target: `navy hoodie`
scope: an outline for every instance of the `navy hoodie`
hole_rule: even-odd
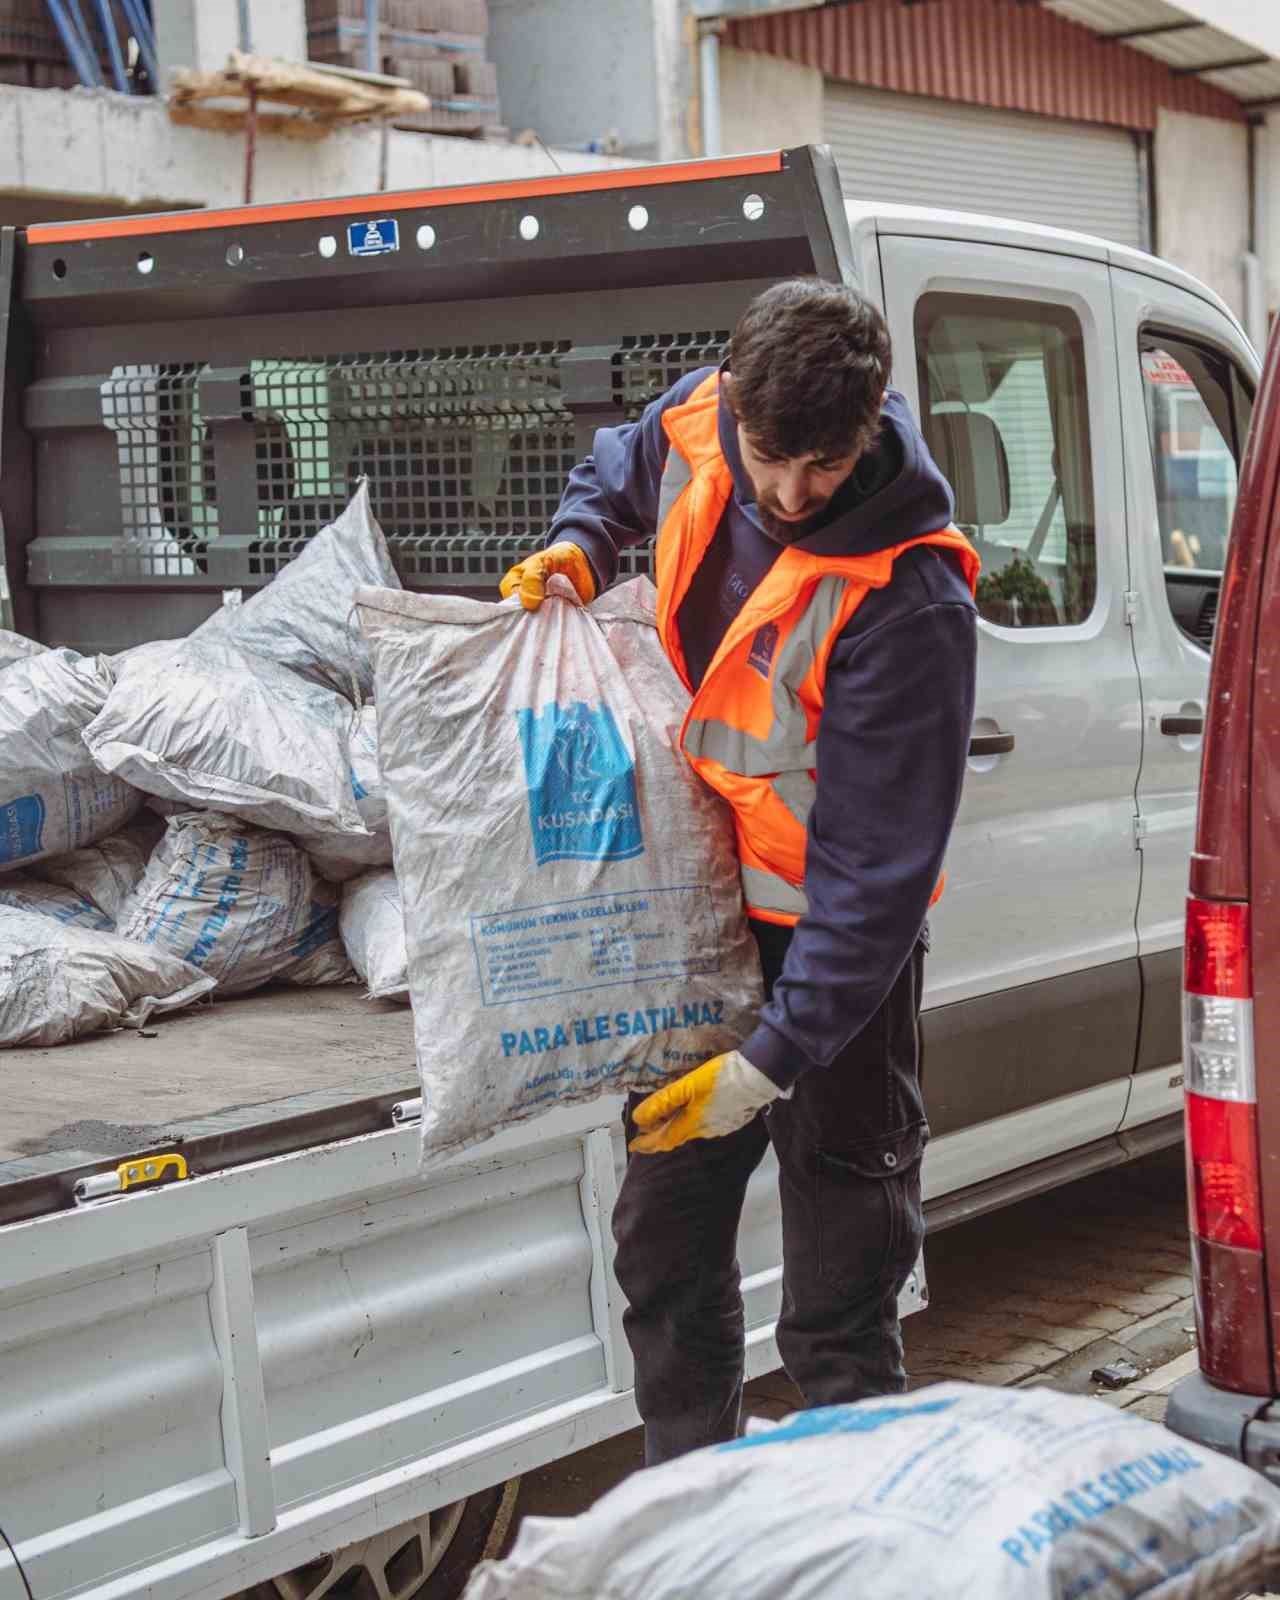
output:
[[[783,1089],[810,1067],[827,1067],[874,1016],[921,935],[960,798],[974,705],[977,615],[958,561],[948,553],[924,546],[898,559],[890,585],[868,592],[831,652],[816,746],[817,793],[808,824],[805,882],[808,910],[794,931],[780,978],[741,1054]],[[573,470],[547,541],[570,540],[586,551],[602,588],[616,577],[618,550],[654,536],[660,482],[669,444],[660,418],[669,406],[682,404],[714,368],[692,373],[647,408],[638,422],[596,432],[593,454]],[[954,501],[902,396],[887,392],[880,435],[798,548],[817,555],[865,555],[948,525]],[[763,530],[738,447],[736,421],[720,399],[719,442],[733,475],[734,493],[676,619],[695,689],[731,621],[782,551]]]

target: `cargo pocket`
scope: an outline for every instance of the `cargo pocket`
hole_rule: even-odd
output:
[[[828,1286],[849,1294],[879,1295],[906,1280],[924,1239],[920,1191],[920,1168],[928,1127],[920,1123],[850,1147],[817,1150],[816,1193],[819,1275]]]

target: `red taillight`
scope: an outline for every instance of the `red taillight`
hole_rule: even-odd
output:
[[[1192,1192],[1189,1198],[1192,1226],[1198,1236],[1207,1241],[1255,1251],[1263,1249],[1256,1158],[1256,1123],[1254,1105],[1214,1099],[1190,1092],[1186,1098],[1189,1163]]]
[[[1238,999],[1252,999],[1249,906],[1238,902],[1214,902],[1190,899],[1187,904],[1184,962],[1184,990],[1197,995]]]
[[[1249,905],[1190,899],[1187,908],[1183,1025],[1188,1189],[1201,1369],[1214,1382],[1239,1392],[1262,1393],[1270,1389],[1271,1369],[1267,1324],[1257,1130]]]
[[[1190,899],[1187,906],[1184,994],[1184,1068],[1191,1223],[1196,1235],[1207,1241],[1256,1251],[1261,1249],[1254,1077],[1249,909],[1247,904]]]

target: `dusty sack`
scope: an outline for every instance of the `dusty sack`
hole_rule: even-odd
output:
[[[947,1382],[900,1397],[810,1411],[633,1476],[575,1519],[526,1518],[509,1558],[479,1567],[464,1600],[842,1600],[863,1595],[881,1600],[1133,1600],[1224,1600],[1258,1585],[1280,1558],[1280,1491],[1250,1469],[1101,1402],[1042,1389],[1010,1390]]]
[[[343,883],[372,867],[388,867],[393,859],[387,808],[379,765],[376,709],[372,704],[366,704],[351,723],[347,744],[350,781],[355,807],[369,834],[364,837],[346,835],[338,839],[319,839],[299,834],[322,876],[336,883]]]
[[[381,591],[361,594],[360,617],[373,654],[382,770],[405,920],[419,1064],[424,1089],[423,1152],[459,1147],[552,1107],[631,1087],[651,1088],[741,1041],[753,1026],[762,995],[757,954],[744,917],[731,815],[693,773],[675,741],[688,699],[662,655],[647,580],[601,605],[625,613],[635,679],[621,669],[600,623],[555,580],[547,604],[530,616],[517,605]]]
[[[21,634],[5,629],[0,629],[0,671],[16,661],[27,659],[32,656],[44,653],[47,647]]]
[[[407,953],[401,897],[394,872],[388,869],[372,869],[343,885],[339,924],[343,945],[358,975],[365,982],[369,999],[394,999],[409,1004]]]
[[[352,613],[356,592],[364,586],[399,588],[399,583],[381,530],[370,512],[367,480],[362,481],[350,503],[335,522],[325,528],[259,592],[239,606],[223,607],[192,633],[194,639],[225,642],[273,661],[350,697],[357,690],[366,699],[373,693],[369,655]]]
[[[36,913],[51,917],[62,924],[106,932],[114,931],[114,920],[89,899],[75,890],[44,881],[29,873],[16,872],[0,875],[0,908]]]
[[[41,913],[0,907],[0,1046],[55,1045],[108,1026],[122,1025],[141,1026],[154,1013],[174,1010],[191,1003],[213,989],[213,980],[197,969],[163,951],[134,944],[114,934],[67,925]]]
[[[338,936],[338,891],[317,877],[304,851],[290,838],[210,813],[185,813],[171,818],[138,886],[121,908],[116,929],[121,936],[168,952],[216,979],[220,993],[244,993],[276,979],[303,986],[353,981],[354,975]]]
[[[95,844],[61,856],[43,860],[32,869],[33,877],[71,892],[106,918],[113,927],[123,903],[141,879],[152,851],[164,832],[163,822],[143,814],[127,827]],[[5,880],[0,879],[0,890],[5,886]]]
[[[325,838],[366,837],[350,783],[348,739],[356,711],[344,697],[271,662],[216,641],[186,640],[136,648],[116,664],[116,680],[99,715],[86,728],[83,740],[99,765],[148,793],[169,800],[229,813],[258,826]]]
[[[60,648],[17,660],[5,667],[0,698],[0,872],[84,846],[119,829],[142,804],[142,795],[122,778],[99,770],[82,736],[107,701],[111,688],[111,673],[101,658],[84,657]]]

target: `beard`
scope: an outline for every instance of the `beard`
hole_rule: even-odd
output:
[[[818,504],[801,521],[785,520],[777,515],[776,507],[767,500],[757,501],[757,511],[764,532],[772,542],[785,547],[797,543],[815,530],[816,523],[829,504],[829,500]]]

